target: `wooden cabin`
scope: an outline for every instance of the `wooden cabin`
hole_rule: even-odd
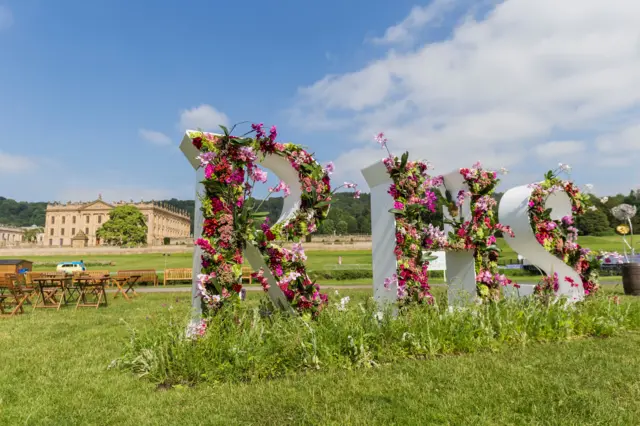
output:
[[[3,276],[5,274],[18,274],[21,270],[25,269],[28,271],[32,271],[33,262],[25,260],[15,259],[0,259],[0,276]]]

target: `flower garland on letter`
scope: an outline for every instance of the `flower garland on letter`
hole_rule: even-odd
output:
[[[433,299],[428,282],[428,272],[429,258],[423,252],[423,235],[422,230],[426,227],[425,214],[429,212],[435,212],[437,196],[430,188],[441,184],[442,178],[431,179],[427,173],[429,167],[427,163],[416,161],[408,161],[408,152],[404,153],[400,159],[389,152],[384,134],[380,133],[375,138],[382,147],[387,149],[389,155],[382,160],[393,182],[388,191],[394,200],[394,208],[390,211],[395,214],[396,232],[396,244],[395,253],[398,264],[397,274],[384,280],[386,289],[397,282],[398,299],[401,306],[413,303],[432,303]]]
[[[562,171],[568,171],[571,167],[561,164],[558,170],[547,172],[543,182],[530,185],[533,189],[529,203],[529,215],[532,229],[538,242],[548,251],[575,269],[582,279],[585,295],[593,294],[599,287],[600,258],[589,249],[581,247],[577,242],[578,231],[574,224],[574,217],[584,214],[590,203],[589,195],[582,193],[571,181],[559,179],[558,173]],[[573,216],[566,216],[558,220],[552,220],[551,215],[551,210],[544,207],[548,196],[556,191],[563,191],[570,197]],[[547,277],[535,287],[535,293],[539,295],[548,295],[553,294],[558,290],[557,273],[552,277]],[[579,283],[570,283],[576,287]]]
[[[499,257],[500,250],[497,245],[496,234],[500,232],[512,235],[511,229],[497,222],[496,215],[493,209],[497,203],[493,196],[499,181],[497,172],[483,169],[480,163],[476,163],[472,168],[461,168],[459,171],[470,191],[460,190],[454,198],[450,192],[446,191],[446,204],[452,219],[449,223],[453,229],[447,237],[442,230],[429,225],[426,231],[425,247],[432,250],[465,251],[474,251],[477,288],[477,295],[482,299],[498,300],[501,294],[500,287],[512,284],[517,287],[518,285],[499,272],[497,261]],[[460,214],[462,205],[467,198],[469,199],[471,216],[469,220],[463,220]]]
[[[308,277],[304,263],[306,257],[300,244],[294,243],[292,251],[279,246],[275,241],[297,241],[316,230],[328,214],[332,194],[329,175],[333,166],[323,167],[317,163],[311,155],[298,145],[276,142],[277,131],[274,125],[267,135],[262,124],[253,124],[255,138],[231,136],[226,128],[221,126],[225,135],[197,132],[190,133],[193,145],[202,153],[198,156],[205,173],[205,192],[202,197],[202,209],[204,218],[203,237],[195,242],[203,249],[202,272],[199,276],[200,295],[206,308],[215,310],[242,290],[241,279],[243,251],[247,244],[255,244],[259,249],[287,299],[297,311],[317,315],[326,304],[327,297],[319,292],[319,286]],[[266,182],[268,174],[258,167],[259,157],[263,158],[268,155],[276,155],[285,158],[297,172],[302,191],[299,210],[282,222],[270,226],[265,212],[255,212],[251,195],[256,182]],[[283,181],[278,186],[269,189],[270,193],[281,192],[288,197],[290,189]],[[261,270],[252,274],[266,291],[269,285]],[[344,184],[350,187],[354,188],[355,184]]]

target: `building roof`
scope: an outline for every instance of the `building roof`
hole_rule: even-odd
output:
[[[27,262],[32,263],[32,262],[26,260],[20,259],[0,259],[0,265],[17,265],[23,262]]]
[[[70,239],[75,240],[88,240],[88,238],[86,234],[81,230],[80,230]]]

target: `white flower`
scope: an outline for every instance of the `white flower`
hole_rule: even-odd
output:
[[[558,165],[560,169],[564,172],[569,172],[571,170],[571,166],[567,164],[559,163]]]
[[[600,199],[601,203],[605,204],[609,199],[609,198],[605,196],[606,197],[603,197]]]
[[[596,211],[597,209],[598,208],[594,206],[590,206],[588,209],[591,211]]]
[[[379,311],[374,314],[374,319],[377,319],[378,321],[382,321],[384,317],[384,316],[383,312]]]
[[[221,298],[220,295],[215,295],[211,296],[211,298],[212,299],[214,303],[220,302]]]
[[[347,296],[343,298],[342,298],[340,302],[340,304],[337,309],[340,311],[344,311],[346,310],[346,306],[349,302],[351,297]]]
[[[501,167],[499,171],[501,175],[506,175],[510,172],[509,171],[507,168],[503,167],[502,168]]]
[[[336,296],[340,294],[339,293],[338,290],[334,290],[336,291],[334,292]]]

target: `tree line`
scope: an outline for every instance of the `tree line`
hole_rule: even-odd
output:
[[[337,193],[327,218],[319,229],[318,234],[324,235],[369,234],[371,230],[371,211],[370,194],[363,193],[359,199],[354,199],[352,193]],[[595,208],[576,220],[576,225],[581,235],[591,235],[595,236],[614,235],[616,226],[621,223],[611,215],[611,208],[623,203],[634,205],[640,210],[640,191],[631,191],[628,195],[618,194],[614,196],[601,198],[591,195],[592,201]],[[0,197],[0,225],[26,226],[35,225],[44,227],[47,202],[18,202],[14,200]],[[275,223],[279,218],[283,204],[283,197],[272,197],[262,203],[260,210],[267,212],[271,223]],[[195,200],[179,200],[174,198],[161,202],[189,212],[192,219],[191,231],[193,234],[193,214],[195,207]],[[443,199],[438,195],[438,201],[436,213],[430,214],[427,220],[439,227],[443,225],[443,217],[442,213]],[[640,230],[640,214],[633,219],[634,229]],[[503,193],[497,193],[493,195],[498,202],[501,198]],[[254,200],[259,204],[262,200]]]

